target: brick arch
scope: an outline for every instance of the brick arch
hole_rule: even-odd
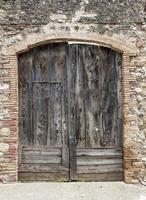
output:
[[[13,124],[13,128],[11,131],[12,134],[15,135],[15,140],[13,140],[13,145],[15,144],[17,147],[18,141],[18,86],[17,88],[18,82],[18,73],[17,71],[18,67],[17,58],[17,54],[19,54],[37,46],[50,43],[57,42],[78,42],[82,43],[95,44],[107,47],[122,53],[123,57],[123,84],[122,82],[123,88],[123,93],[124,98],[123,103],[123,136],[124,142],[123,146],[124,164],[124,170],[125,182],[132,183],[133,179],[136,173],[139,174],[139,171],[142,165],[142,161],[138,158],[138,151],[136,142],[130,142],[136,130],[130,128],[130,124],[133,119],[129,112],[131,104],[130,96],[132,93],[130,87],[131,81],[135,81],[133,77],[132,80],[128,71],[134,69],[135,66],[131,65],[130,58],[137,55],[137,48],[133,44],[126,42],[122,39],[118,39],[117,37],[104,35],[103,36],[94,34],[90,35],[76,34],[60,34],[54,35],[42,36],[38,34],[33,34],[28,36],[25,40],[10,47],[6,49],[8,60],[9,58],[9,63],[10,73],[10,80],[11,90],[10,92],[11,96],[10,101],[10,108],[11,114],[14,118]],[[18,147],[16,148],[16,152],[14,155],[16,159],[15,165],[16,171],[14,174],[16,180],[18,180]]]
[[[7,48],[7,51],[11,53],[9,54],[14,54],[24,52],[31,48],[33,48],[40,45],[57,42],[77,42],[91,44],[96,44],[98,45],[107,47],[122,53],[127,54],[130,56],[134,56],[137,54],[137,50],[136,46],[122,39],[112,36],[112,37],[105,34],[103,35],[98,35],[94,34],[90,35],[76,34],[78,33],[74,34],[67,34],[63,33],[61,34],[44,36],[40,36],[37,34],[33,34],[29,36],[24,40],[16,44],[9,48]]]

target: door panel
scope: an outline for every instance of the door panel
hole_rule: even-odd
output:
[[[20,125],[20,138],[19,147],[20,151],[19,172],[19,179],[22,180],[69,180],[69,162],[68,164],[69,156],[68,140],[67,111],[67,93],[66,60],[66,45],[58,44],[54,44],[36,48],[24,54],[19,57],[19,81],[20,113],[19,117]],[[42,177],[38,172],[42,172]]]
[[[52,82],[50,83],[45,83],[41,82],[43,83],[34,83],[32,89],[33,106],[32,108],[33,120],[32,124],[33,128],[34,144],[38,145],[39,146],[43,145],[50,146],[62,146],[62,118],[61,120],[62,114],[62,98],[61,83]]]
[[[73,169],[73,173],[72,180],[92,180],[102,181],[111,180],[123,180],[122,143],[121,139],[122,131],[121,123],[122,124],[122,108],[121,73],[121,59],[122,61],[121,54],[107,48],[90,45],[74,45],[69,46],[71,54],[70,56],[71,72],[70,78],[72,89],[72,95],[70,103],[71,115],[73,123],[72,124],[72,137],[75,137],[75,142],[74,144],[76,151],[75,159],[76,165]]]
[[[35,48],[18,56],[19,62],[19,156],[19,180],[29,181],[38,180],[71,180],[108,181],[123,180],[122,144],[122,89],[121,85],[122,69],[122,55],[108,48],[93,45],[56,43]]]

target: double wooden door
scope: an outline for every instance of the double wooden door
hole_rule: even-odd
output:
[[[121,54],[107,48],[93,45],[81,44],[54,43],[34,48],[18,56],[19,64],[19,158],[19,180],[27,181],[46,180],[66,181],[71,180],[111,181],[123,179],[122,154],[122,96],[121,79],[122,59]]]

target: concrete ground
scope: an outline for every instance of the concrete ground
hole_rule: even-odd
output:
[[[28,183],[8,184],[0,185],[0,200],[146,200],[146,187],[144,186],[129,185],[122,182],[102,182],[94,183],[96,182],[87,183],[83,183],[75,182],[73,183]]]

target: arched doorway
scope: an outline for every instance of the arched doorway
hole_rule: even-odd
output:
[[[19,145],[19,180],[75,180],[108,181],[123,180],[122,143],[122,89],[121,85],[122,55],[112,49],[95,45],[83,44],[53,43],[32,49],[27,52],[18,55],[19,65],[19,136],[20,140]]]

